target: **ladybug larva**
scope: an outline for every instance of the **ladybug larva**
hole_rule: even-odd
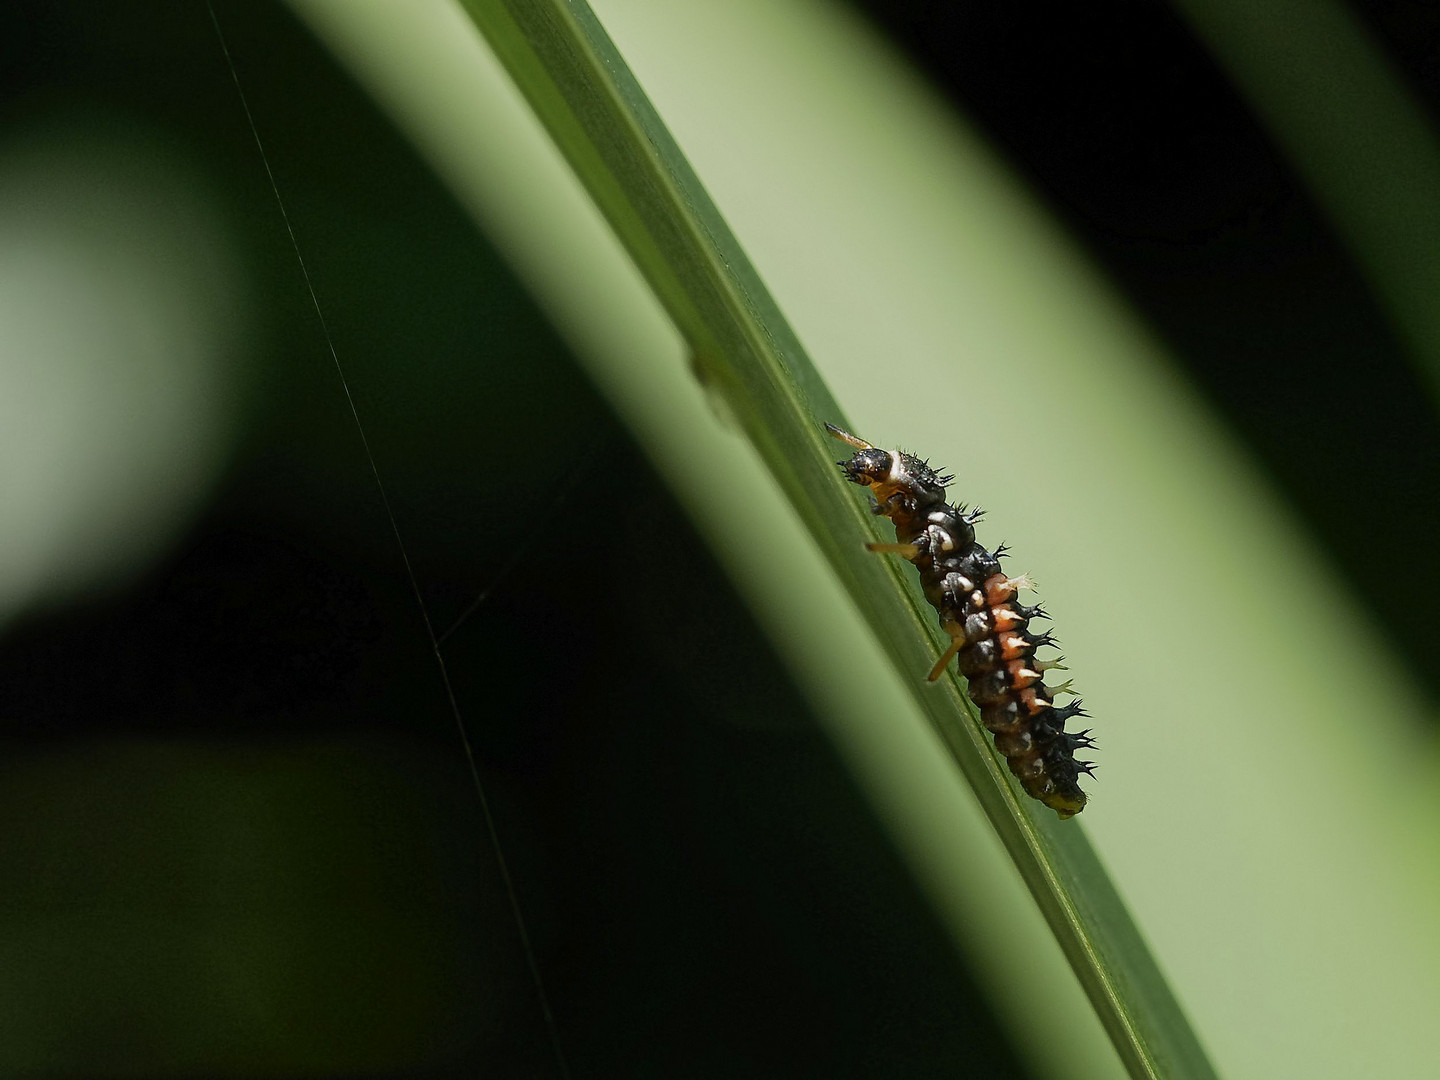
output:
[[[1002,755],[1026,792],[1067,819],[1082,811],[1088,799],[1077,783],[1080,774],[1093,774],[1093,762],[1075,760],[1075,750],[1095,746],[1088,731],[1066,732],[1068,720],[1086,715],[1078,698],[1063,706],[1055,705],[1055,694],[1073,695],[1068,682],[1054,688],[1044,685],[1044,671],[1061,666],[1059,659],[1036,660],[1036,650],[1057,644],[1049,632],[1031,632],[1030,621],[1048,617],[1040,605],[1026,606],[1018,601],[1018,592],[1034,587],[1027,576],[1009,577],[999,568],[1004,545],[992,552],[976,541],[974,526],[983,512],[945,502],[946,488],[954,477],[937,473],[928,463],[904,451],[880,449],[828,423],[827,432],[855,450],[853,457],[838,463],[846,479],[869,489],[875,514],[889,518],[896,528],[896,543],[867,543],[870,551],[900,555],[917,567],[926,600],[936,609],[941,627],[953,639],[927,676],[937,681],[953,658],[968,681],[969,694]]]

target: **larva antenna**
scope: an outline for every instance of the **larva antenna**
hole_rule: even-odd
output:
[[[825,423],[825,428],[830,435],[857,450],[871,450],[876,448],[871,444],[829,423]]]

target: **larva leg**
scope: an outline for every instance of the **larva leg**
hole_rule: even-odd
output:
[[[920,548],[914,543],[887,543],[871,542],[864,545],[869,552],[884,554],[897,554],[908,560],[914,560],[920,553]]]
[[[939,658],[927,677],[927,681],[933,682],[938,680],[958,653],[967,643],[962,627],[957,624],[951,623],[944,628],[951,634],[953,639],[951,644]]]

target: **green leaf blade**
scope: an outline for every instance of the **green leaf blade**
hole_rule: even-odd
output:
[[[465,5],[620,238],[693,351],[695,368],[745,430],[882,643],[893,665],[911,676],[915,699],[963,771],[1031,890],[1132,1076],[1212,1076],[1214,1071],[1078,822],[1063,823],[1018,791],[992,749],[955,674],[933,689],[922,682],[939,643],[932,613],[901,569],[864,553],[860,542],[877,535],[855,492],[839,478],[820,421],[846,425],[845,417],[677,147],[591,11],[585,5],[467,0]]]

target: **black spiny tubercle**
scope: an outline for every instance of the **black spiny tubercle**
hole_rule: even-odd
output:
[[[953,641],[929,674],[931,682],[939,678],[954,657],[969,683],[969,693],[997,747],[1026,792],[1067,819],[1082,811],[1088,799],[1077,783],[1080,774],[1093,775],[1093,762],[1075,760],[1074,751],[1095,746],[1089,731],[1066,732],[1066,721],[1087,716],[1078,699],[1059,707],[1054,695],[1071,692],[1068,683],[1051,689],[1043,681],[1045,671],[1060,666],[1060,659],[1035,660],[1036,650],[1058,644],[1049,631],[1031,632],[1030,621],[1050,618],[1040,605],[1020,605],[1017,592],[1032,587],[1027,577],[1010,578],[999,569],[1006,545],[989,551],[976,541],[974,527],[983,512],[945,502],[945,493],[954,476],[938,474],[927,462],[901,451],[880,449],[828,423],[826,431],[855,450],[853,457],[838,463],[848,480],[869,489],[875,514],[889,518],[896,527],[896,543],[866,545],[873,551],[900,555],[918,567],[923,591]]]

